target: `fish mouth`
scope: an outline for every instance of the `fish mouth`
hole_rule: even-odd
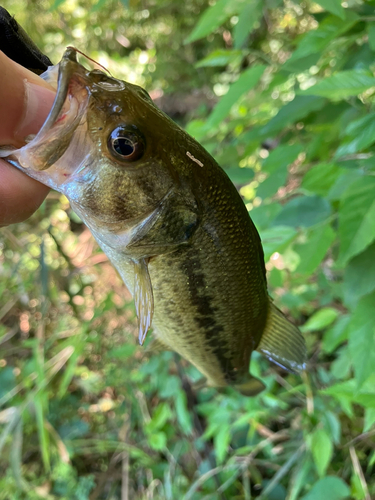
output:
[[[28,175],[54,189],[63,192],[63,185],[75,175],[83,170],[88,156],[93,151],[93,144],[87,131],[86,111],[89,103],[90,93],[90,80],[89,73],[77,60],[77,50],[72,47],[68,47],[58,65],[51,67],[41,76],[57,89],[54,102],[47,118],[37,135],[29,137],[26,145],[15,150],[0,151],[1,156]]]

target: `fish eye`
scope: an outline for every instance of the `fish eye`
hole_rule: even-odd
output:
[[[130,162],[136,161],[142,157],[144,153],[146,144],[144,137],[136,126],[120,125],[113,130],[109,135],[108,140],[108,146],[109,150],[114,157],[123,161]]]

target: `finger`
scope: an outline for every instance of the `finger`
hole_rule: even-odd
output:
[[[7,225],[25,220],[40,206],[48,192],[49,188],[38,182],[28,177],[8,163],[0,159],[0,226]]]
[[[0,66],[2,70],[2,76],[0,80],[0,145],[12,145],[20,148],[24,143],[24,137],[30,134],[37,133],[44,122],[53,103],[55,92],[45,81],[21,66],[12,61],[0,52]],[[0,225],[6,225],[26,219],[36,210],[48,193],[48,188],[19,171],[4,160],[0,160]]]
[[[55,94],[54,89],[46,82],[38,76],[9,59],[4,53],[0,52],[0,66],[2,70],[2,75],[0,79],[0,93],[1,109],[0,132],[0,144],[20,146],[24,141],[25,136],[39,131],[52,106]]]

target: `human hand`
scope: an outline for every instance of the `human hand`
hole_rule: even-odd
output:
[[[16,147],[20,147],[25,144],[24,138],[28,135],[37,133],[43,124],[52,106],[55,95],[55,90],[38,76],[9,59],[4,53],[0,52],[0,66],[1,70],[0,87],[0,145],[12,145]],[[0,226],[22,221],[28,218],[40,205],[48,193],[49,188],[30,178],[4,160],[0,160]]]

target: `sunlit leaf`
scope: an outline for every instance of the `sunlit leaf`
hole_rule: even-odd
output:
[[[322,330],[333,323],[339,315],[339,311],[336,309],[327,307],[321,309],[313,314],[308,320],[301,328],[301,331],[305,332],[312,331],[317,331]]]
[[[197,40],[211,33],[229,18],[242,10],[246,2],[245,0],[218,0],[214,5],[207,8],[200,17],[192,32],[186,39],[185,43],[189,43]]]
[[[349,259],[364,250],[375,238],[375,201],[374,197],[375,187],[375,178],[368,176],[360,178],[352,183],[347,189],[344,194],[340,205],[339,216],[339,228],[340,244],[339,265],[345,265]]]
[[[332,456],[333,448],[332,442],[329,436],[325,430],[320,428],[315,430],[311,437],[311,449],[314,460],[319,476],[322,477],[325,473],[330,462]]]
[[[293,100],[282,107],[278,112],[262,129],[263,133],[268,134],[273,134],[278,131],[283,129],[288,126],[303,119],[313,112],[320,110],[326,102],[325,98],[314,96],[307,96],[297,95]]]
[[[228,114],[233,106],[244,93],[252,89],[259,81],[266,67],[262,65],[255,65],[243,72],[237,81],[231,85],[228,91],[220,100],[218,104],[217,104],[209,117],[205,126],[206,130],[209,130],[219,124]]]
[[[148,437],[148,442],[151,448],[157,451],[162,451],[165,447],[167,442],[167,438],[164,432],[157,432],[150,434]]]
[[[312,60],[308,61],[308,66],[303,68],[306,69],[316,63],[322,52],[330,43],[330,42],[350,29],[358,21],[359,17],[355,12],[348,10],[344,21],[336,16],[327,16],[319,25],[318,29],[314,30],[308,31],[299,42],[296,49],[289,60],[284,64],[284,69],[291,71],[298,70],[299,63],[312,55],[316,55],[315,62]]]
[[[291,227],[283,226],[276,226],[263,231],[261,231],[261,236],[265,259],[267,262],[271,256],[275,252],[282,252],[293,240],[297,236],[297,231]]]
[[[229,426],[224,424],[220,427],[218,431],[214,436],[214,440],[216,456],[217,464],[221,464],[225,458],[227,454],[230,441],[231,437],[230,428]]]
[[[342,6],[341,4],[341,0],[316,0],[316,4],[317,3],[323,7],[324,9],[341,18],[341,19],[345,19],[345,10]]]
[[[238,60],[241,58],[242,52],[238,50],[215,50],[203,59],[196,63],[196,68],[205,67],[214,67],[225,66],[228,64]]]
[[[350,497],[350,489],[344,481],[338,477],[332,476],[328,476],[321,479],[315,483],[307,495],[303,496],[300,500],[321,500],[327,496],[327,492],[329,492],[329,500],[342,500]]]
[[[371,72],[363,70],[349,70],[339,72],[320,81],[307,89],[299,92],[302,94],[307,95],[312,95],[326,97],[335,100],[344,99],[351,96],[357,95],[375,86],[375,78]]]

